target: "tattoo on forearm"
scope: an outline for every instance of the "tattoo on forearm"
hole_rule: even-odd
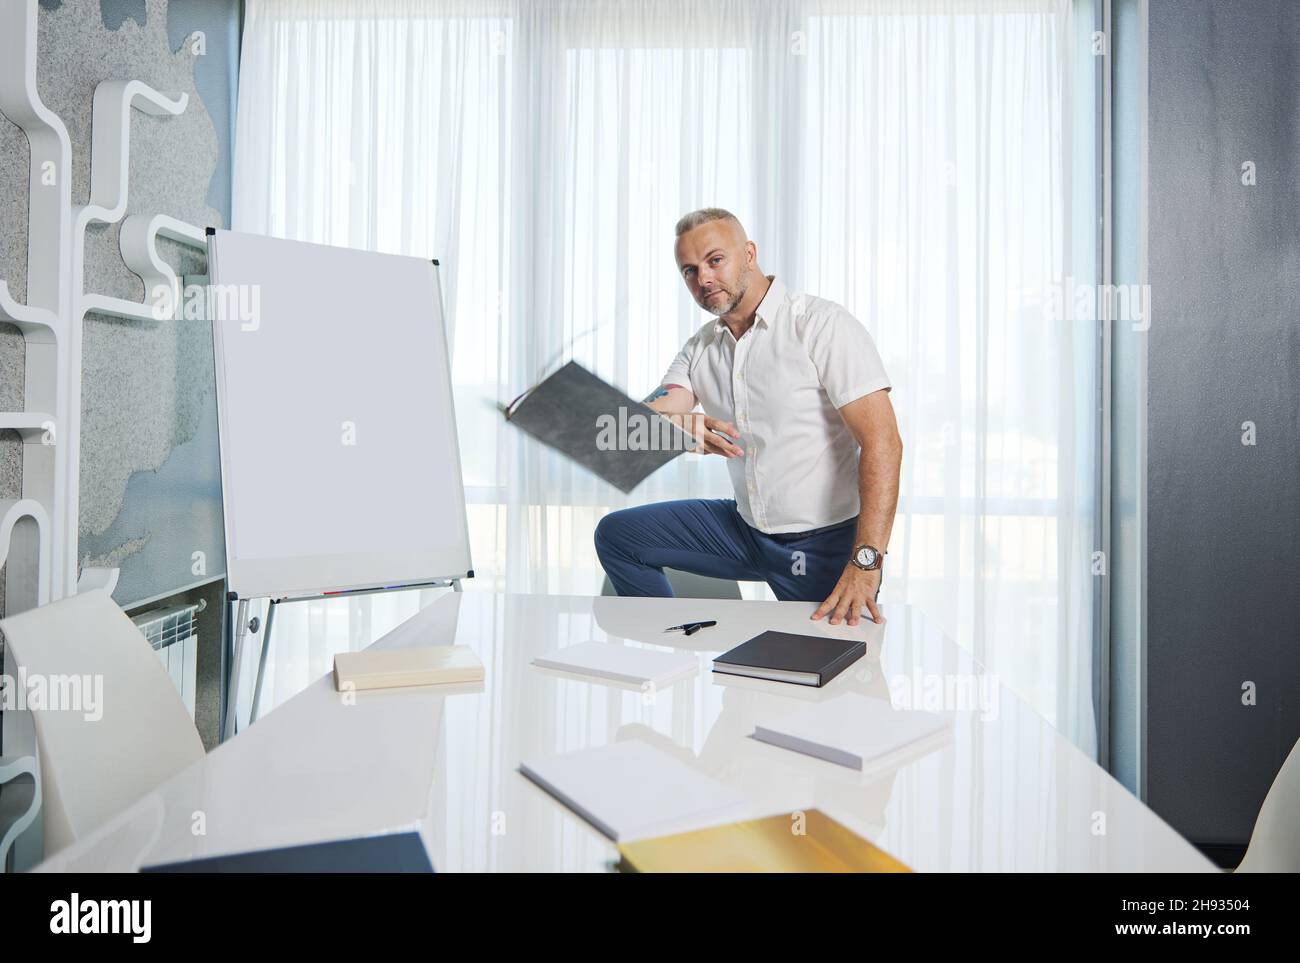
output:
[[[642,402],[648,404],[662,397],[666,397],[672,388],[679,388],[683,386],[674,384],[667,384],[661,386],[653,391]]]

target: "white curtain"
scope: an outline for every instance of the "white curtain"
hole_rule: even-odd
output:
[[[504,423],[495,407],[571,357],[639,397],[656,385],[671,356],[704,319],[675,273],[672,227],[682,212],[708,205],[734,210],[758,246],[760,265],[794,287],[844,303],[873,333],[888,368],[906,447],[901,498],[881,599],[917,604],[1087,752],[1096,755],[1093,685],[1095,547],[1097,526],[1096,329],[1090,322],[1053,320],[1044,306],[1096,280],[1096,185],[1091,15],[1080,0],[426,0],[248,0],[235,143],[234,228],[433,258],[443,265],[476,576],[469,589],[596,594],[603,578],[591,542],[595,522],[612,507],[677,497],[729,497],[727,473],[715,459],[685,455],[626,498]],[[771,597],[762,585],[744,587],[748,597]]]

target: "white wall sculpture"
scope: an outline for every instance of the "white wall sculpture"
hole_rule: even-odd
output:
[[[88,204],[73,205],[71,141],[63,121],[43,105],[37,91],[38,0],[5,0],[0,5],[0,113],[25,132],[30,147],[27,303],[18,303],[0,278],[0,319],[19,327],[25,342],[24,411],[0,411],[0,429],[16,429],[23,440],[22,498],[0,502],[0,564],[7,564],[5,610],[8,615],[76,593],[78,582],[79,465],[83,320],[89,312],[152,323],[178,318],[181,309],[180,282],[175,272],[157,253],[158,236],[204,250],[203,230],[165,215],[126,217],[131,111],[177,116],[187,109],[187,94],[164,94],[137,80],[107,80],[97,86],[92,105],[91,180]],[[84,271],[86,232],[91,225],[122,223],[118,243],[125,265],[143,280],[148,301],[136,302],[86,291]]]

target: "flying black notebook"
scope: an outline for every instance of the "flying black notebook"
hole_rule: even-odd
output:
[[[766,631],[719,656],[712,664],[716,672],[821,687],[866,653],[866,641],[812,636],[773,631]]]
[[[396,833],[331,841],[202,858],[180,862],[140,867],[142,873],[428,873],[435,872],[418,831]]]
[[[697,444],[691,435],[644,404],[634,400],[574,362],[569,362],[504,409],[506,419],[627,494],[657,469]]]

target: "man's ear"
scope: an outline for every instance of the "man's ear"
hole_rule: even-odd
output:
[[[756,245],[752,240],[746,241],[746,249],[749,265],[756,265]]]

